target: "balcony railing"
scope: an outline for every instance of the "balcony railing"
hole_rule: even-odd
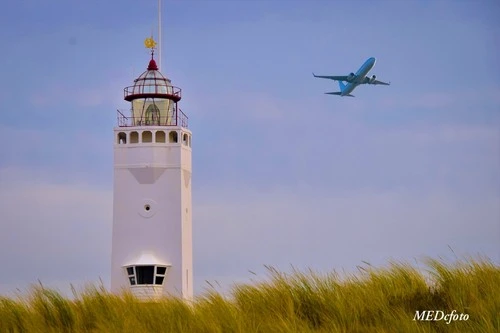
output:
[[[173,111],[171,115],[160,117],[147,118],[145,117],[128,117],[123,114],[120,110],[117,110],[118,127],[123,127],[148,126],[180,126],[188,129],[188,117],[179,109]],[[133,113],[130,110],[126,111],[123,110],[121,111]]]
[[[151,97],[162,97],[170,99],[177,102],[181,99],[181,89],[177,87],[172,86],[163,84],[154,83],[150,84],[137,85],[131,86],[124,88],[124,99],[128,101],[136,98]]]

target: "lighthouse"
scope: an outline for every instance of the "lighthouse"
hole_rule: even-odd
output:
[[[181,89],[172,85],[170,80],[159,71],[154,56],[156,42],[151,38],[145,40],[145,46],[151,50],[151,57],[146,69],[134,82],[132,86],[124,88],[124,100],[130,103],[130,110],[117,110],[118,123],[114,130],[114,169],[111,292],[116,293],[129,291],[140,299],[156,299],[167,296],[191,299],[193,294],[192,243],[192,207],[191,186],[192,160],[191,140],[192,134],[188,127],[188,118],[179,108],[178,103],[181,99]]]

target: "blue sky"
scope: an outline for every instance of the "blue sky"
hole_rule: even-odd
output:
[[[253,277],[248,270],[264,275],[264,263],[286,271],[291,266],[321,270],[352,270],[363,261],[382,266],[390,260],[412,260],[430,256],[454,257],[449,247],[459,256],[482,254],[500,263],[500,66],[498,62],[500,39],[500,4],[496,1],[242,1],[164,0],[162,72],[184,91],[180,106],[189,117],[193,138],[193,188],[195,291],[202,292],[206,280],[215,280],[227,285]],[[109,285],[112,211],[112,130],[116,123],[116,109],[127,109],[122,90],[146,69],[149,57],[142,41],[157,29],[157,1],[75,1],[12,1],[3,5],[0,18],[6,29],[0,30],[2,53],[0,57],[2,115],[0,123],[0,267],[11,273],[0,278],[0,293],[26,287],[37,280],[61,289],[101,279]],[[392,86],[361,86],[354,91],[355,98],[341,98],[322,94],[339,89],[337,83],[313,78],[311,74],[338,75],[354,72],[370,55],[378,58],[372,73]]]

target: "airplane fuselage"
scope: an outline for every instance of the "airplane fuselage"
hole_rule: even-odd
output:
[[[341,95],[341,96],[345,96],[350,94],[357,86],[363,83],[368,73],[373,67],[375,65],[376,59],[372,57],[368,59],[365,62],[358,70],[355,74],[356,77],[354,81],[350,82],[347,83],[344,90],[342,90]]]

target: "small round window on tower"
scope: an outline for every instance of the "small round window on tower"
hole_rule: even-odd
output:
[[[154,200],[145,198],[141,201],[143,202],[138,202],[137,208],[138,212],[138,214],[144,218],[150,218],[157,214],[158,209],[158,205]]]

